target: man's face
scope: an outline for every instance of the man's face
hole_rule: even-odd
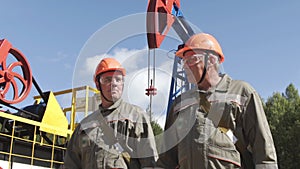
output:
[[[116,71],[112,72],[107,72],[102,74],[99,79],[99,82],[101,86],[101,90],[103,95],[109,100],[112,101],[116,101],[121,98],[123,90],[124,78],[120,72]]]
[[[204,66],[205,52],[200,52],[202,51],[197,52],[197,53],[193,51],[187,51],[184,55],[183,64],[184,62],[183,67],[186,73],[187,77],[187,78],[190,83],[197,84],[202,76],[204,68]]]
[[[195,84],[197,84],[200,80],[204,72],[203,71],[205,66],[206,66],[207,72],[205,79],[208,80],[209,78],[210,71],[212,71],[213,70],[209,68],[213,67],[211,66],[218,62],[218,57],[215,55],[211,53],[207,53],[207,51],[200,50],[197,50],[193,51],[187,51],[184,55],[183,61],[184,65],[183,66],[187,76],[189,82]],[[207,65],[205,65],[205,61],[207,55],[208,57]]]

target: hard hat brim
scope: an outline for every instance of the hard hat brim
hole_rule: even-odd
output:
[[[126,74],[126,72],[124,68],[109,68],[104,71],[100,73],[99,74],[99,75],[103,74],[107,72],[111,72],[115,71],[120,72],[124,77]]]
[[[175,55],[181,58],[185,58],[184,57],[185,52],[189,51],[198,50],[206,50],[198,47],[186,47],[188,46],[184,47],[179,50],[175,53]]]

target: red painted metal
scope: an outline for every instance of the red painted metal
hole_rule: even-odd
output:
[[[144,93],[148,96],[153,96],[157,94],[157,88],[154,87],[153,83],[153,79],[151,79],[149,88],[145,89],[146,93]]]
[[[18,103],[24,100],[28,95],[30,91],[32,84],[32,73],[28,62],[24,55],[17,49],[13,47],[11,43],[7,39],[2,39],[0,42],[0,101],[9,104],[13,104]],[[8,63],[8,59],[10,62],[12,59],[12,63]],[[8,58],[9,56],[13,56],[13,58]],[[8,97],[6,96],[11,94],[12,96]]]
[[[145,95],[146,94],[148,96],[152,95],[156,95],[157,93],[157,89],[155,88],[151,85],[149,88],[145,89],[146,91]]]
[[[148,2],[147,15],[147,31],[148,47],[151,49],[155,48],[159,48],[166,35],[170,29],[174,21],[174,17],[172,14],[172,10],[174,3],[179,9],[180,5],[180,0],[149,0]]]

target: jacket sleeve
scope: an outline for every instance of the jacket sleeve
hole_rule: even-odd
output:
[[[78,142],[78,133],[80,129],[80,125],[79,124],[73,133],[71,139],[69,140],[67,148],[65,157],[64,158],[64,169],[81,169],[81,157],[79,151],[80,153],[80,148]]]
[[[249,143],[248,150],[252,152],[253,160],[254,165],[255,163],[255,168],[260,169],[274,169],[278,168],[277,164],[277,160],[275,148],[273,140],[271,133],[265,113],[259,96],[256,92],[252,92],[245,108],[245,112],[243,122],[244,133],[246,138]]]
[[[167,144],[170,138],[167,138],[164,134],[160,145],[158,145],[158,147],[161,153],[159,154],[159,158],[157,164],[157,165],[159,168],[170,169],[175,169],[178,165],[178,156],[177,145],[176,145],[170,149],[167,148],[169,147]],[[176,119],[174,115],[174,106],[176,105],[173,105],[166,119],[165,130],[168,130],[172,125]]]

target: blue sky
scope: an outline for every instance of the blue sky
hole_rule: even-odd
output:
[[[109,50],[109,56],[117,55],[123,52],[127,54],[143,49],[147,46],[145,39],[135,42],[134,38],[119,42],[111,49],[99,50],[105,46],[106,37],[88,47],[94,37],[100,34],[102,30],[121,18],[132,15],[145,12],[147,7],[147,0],[123,1],[102,1],[91,0],[87,1],[53,0],[38,1],[34,0],[16,0],[8,1],[0,0],[1,19],[0,24],[0,39],[8,39],[13,45],[25,54],[29,62],[34,76],[43,91],[55,91],[68,89],[73,86],[78,87],[74,81],[77,71],[83,71],[84,64],[92,73],[95,63],[91,67],[87,66],[87,61],[81,58],[87,48],[100,48],[91,52],[89,57],[103,56],[104,52]],[[300,56],[298,51],[300,43],[300,9],[300,1],[296,0],[284,1],[275,0],[253,1],[240,1],[236,0],[228,1],[181,1],[181,10],[187,20],[203,31],[213,34],[220,42],[225,56],[224,71],[229,74],[235,79],[244,80],[250,83],[260,94],[265,100],[275,92],[283,92],[291,82],[298,88],[300,87]],[[92,85],[92,77],[87,77],[80,82]],[[110,35],[116,30],[121,31],[125,28],[121,26],[110,31]],[[172,50],[177,46],[165,45],[165,50]],[[129,22],[130,26],[137,27],[134,22]],[[34,87],[31,93],[36,94]]]

